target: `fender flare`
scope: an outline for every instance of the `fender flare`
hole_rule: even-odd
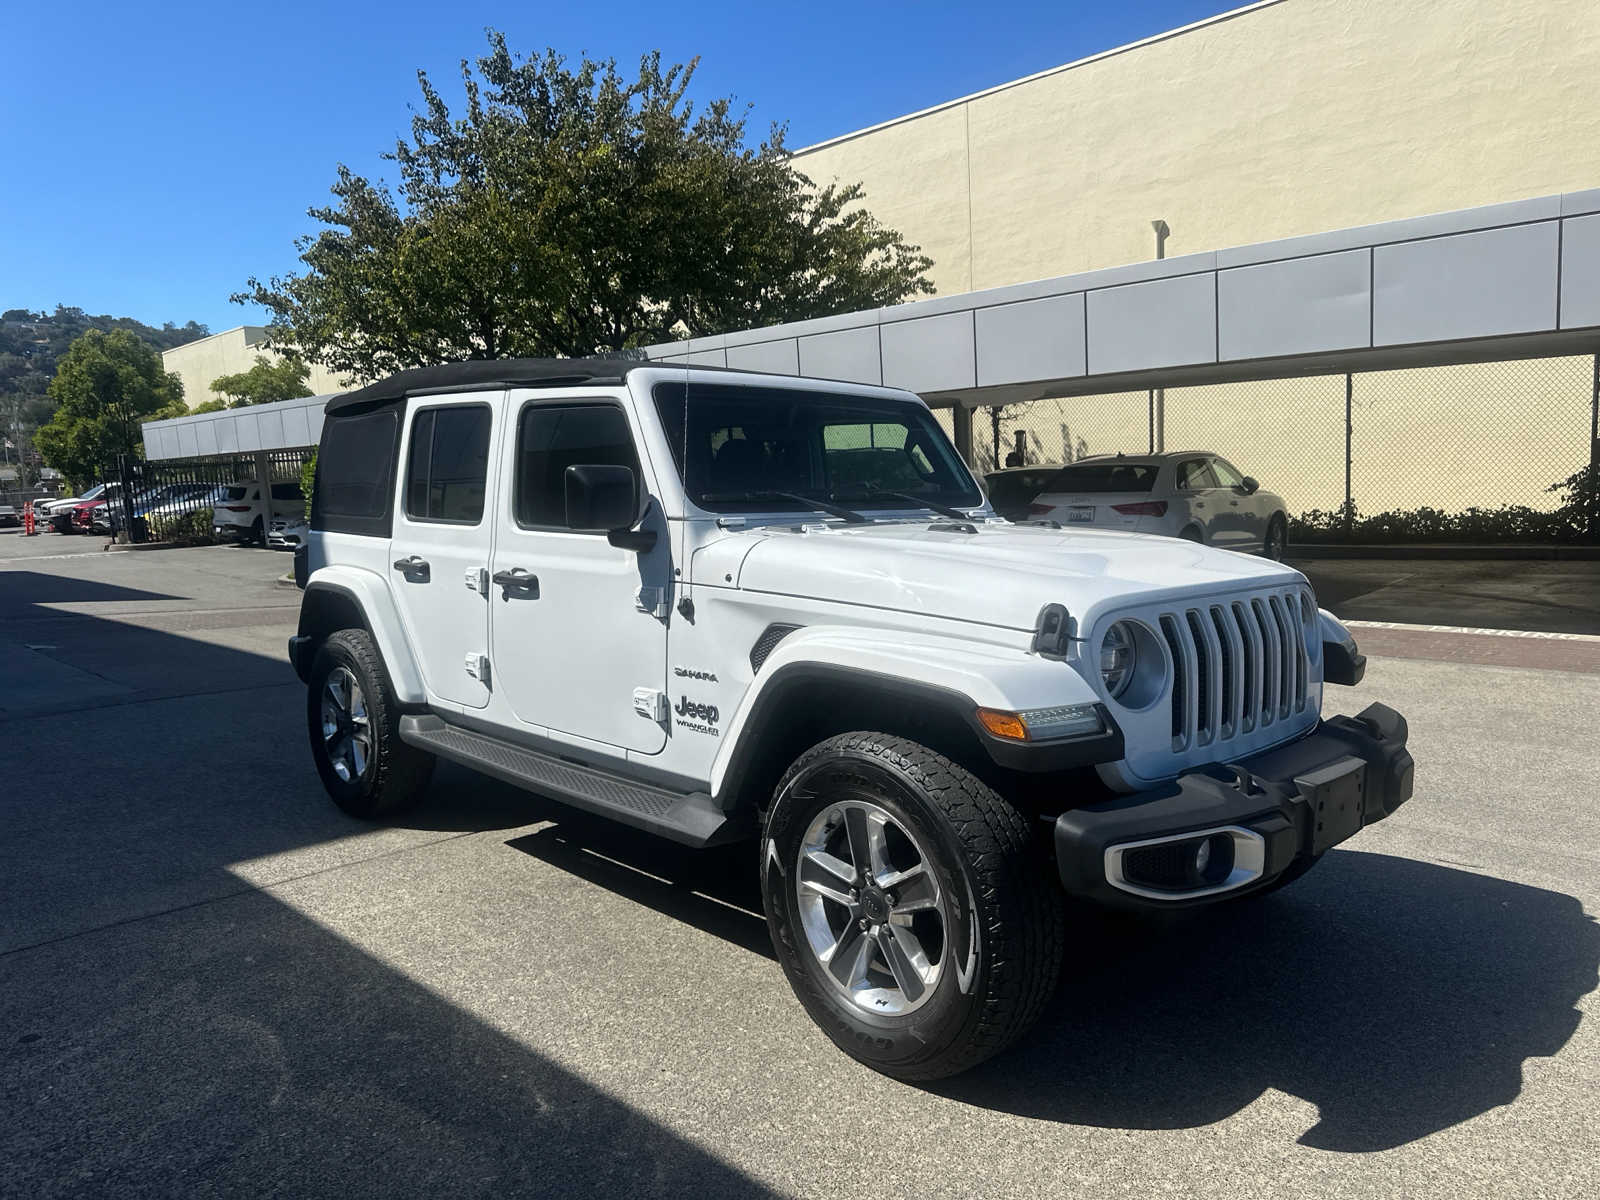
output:
[[[403,705],[426,703],[426,693],[413,650],[386,582],[371,572],[346,566],[318,568],[308,579],[302,604],[297,640],[309,638],[319,645],[326,635],[322,631],[306,628],[306,618],[315,594],[336,593],[349,600],[360,614],[363,626],[372,637],[384,662],[398,701]]]
[[[788,635],[766,659],[729,722],[711,772],[711,792],[720,799],[736,791],[759,748],[767,714],[777,710],[792,689],[826,679],[843,687],[879,688],[908,704],[939,710],[961,719],[999,766],[1029,771],[1059,770],[1123,757],[1123,738],[1099,694],[1072,665],[1024,650],[911,632],[838,626],[811,626]],[[1032,744],[1006,742],[988,733],[975,719],[979,707],[1013,711],[1073,704],[1094,704],[1102,715],[1103,734]]]

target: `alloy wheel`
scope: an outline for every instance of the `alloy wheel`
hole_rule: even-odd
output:
[[[905,825],[883,808],[866,800],[848,799],[827,806],[812,821],[802,841],[794,874],[800,919],[810,949],[831,985],[862,1010],[880,1015],[899,1015],[915,1011],[933,995],[943,971],[948,925],[946,903],[928,855]]]
[[[335,774],[346,783],[356,782],[366,774],[372,760],[372,743],[371,726],[363,691],[352,672],[341,665],[330,672],[324,685],[320,706],[321,730],[325,750]]]

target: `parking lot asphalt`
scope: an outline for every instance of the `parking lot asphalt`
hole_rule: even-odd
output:
[[[1304,573],[1312,583],[1320,604],[1347,620],[1353,620],[1600,635],[1600,561],[1556,560],[1294,559],[1289,562]]]
[[[1381,699],[1410,717],[1419,788],[1407,808],[1332,852],[1312,875],[1271,899],[1151,920],[1075,913],[1060,993],[1036,1033],[1003,1058],[930,1088],[879,1077],[838,1053],[793,1000],[767,945],[747,848],[693,854],[627,834],[463,771],[442,767],[422,807],[385,826],[346,819],[325,798],[304,747],[304,693],[282,656],[299,595],[274,585],[285,556],[215,548],[0,562],[0,1112],[0,1195],[427,1194],[807,1195],[1590,1196],[1600,1193],[1600,924],[1600,810],[1592,795],[1600,676],[1376,657],[1361,689],[1330,689],[1330,707],[1349,712]]]

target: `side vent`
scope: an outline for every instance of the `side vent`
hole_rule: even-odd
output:
[[[786,636],[803,627],[798,625],[775,623],[768,626],[760,635],[750,650],[749,659],[753,671],[758,672],[771,653]]]

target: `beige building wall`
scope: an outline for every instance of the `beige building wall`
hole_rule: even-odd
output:
[[[935,259],[931,276],[940,294],[971,291],[1154,258],[1153,219],[1169,223],[1168,256],[1600,186],[1600,4],[1595,0],[1270,0],[1204,22],[797,152],[797,167],[818,183],[861,181],[872,212]],[[1545,486],[1577,469],[1588,458],[1588,359],[1358,375],[1353,493],[1362,510],[1511,502],[1550,507]],[[1343,377],[1169,391],[1167,446],[1215,448],[1301,508],[1334,507],[1343,500]],[[1147,448],[1148,428],[1144,394],[1041,402],[1005,412],[1005,451],[1015,428],[1028,432],[1032,458]],[[981,465],[991,463],[987,413],[973,423]]]
[[[206,401],[225,398],[211,391],[210,382],[220,376],[239,373],[251,369],[258,355],[275,361],[277,354],[265,348],[265,327],[245,325],[164,351],[163,362],[166,371],[177,373],[183,381],[185,404],[192,409]],[[344,391],[349,385],[341,377],[316,364],[311,364],[308,383],[313,395]]]
[[[933,279],[940,293],[964,292],[1153,258],[1153,218],[1170,224],[1169,256],[1485,204],[1600,186],[1600,7],[1592,0],[1271,0],[1222,17],[796,152],[796,166],[819,183],[862,181],[871,211],[934,257]]]

